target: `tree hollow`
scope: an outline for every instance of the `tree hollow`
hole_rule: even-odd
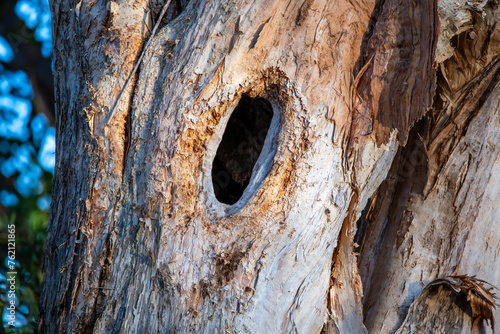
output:
[[[252,98],[244,94],[233,112],[227,124],[225,131],[212,164],[212,182],[214,189],[215,196],[219,202],[231,205],[238,201],[249,184],[252,174],[253,169],[262,151],[273,116],[273,109],[271,103],[265,99],[260,97]]]

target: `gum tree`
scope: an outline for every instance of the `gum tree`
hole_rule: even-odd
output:
[[[480,330],[494,315],[494,299],[486,281],[499,285],[500,235],[498,231],[500,106],[499,10],[495,1],[459,3],[445,0],[439,2],[355,1],[178,1],[170,3],[139,0],[132,2],[52,1],[57,128],[56,169],[45,262],[40,322],[42,333],[147,333],[192,332],[215,333],[364,333],[443,333],[453,329],[465,334]]]

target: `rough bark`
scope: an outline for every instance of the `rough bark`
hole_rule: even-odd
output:
[[[40,331],[50,333],[223,333],[321,333],[388,333],[416,322],[440,316],[435,312],[422,317],[422,307],[408,307],[426,284],[441,276],[469,274],[498,285],[500,237],[493,223],[498,215],[499,123],[499,56],[498,9],[493,1],[463,5],[453,2],[341,1],[173,1],[155,36],[150,35],[164,2],[139,0],[132,2],[80,1],[52,1],[57,120],[56,170],[44,272],[40,322]],[[211,166],[233,110],[244,96],[264,98],[272,105],[273,117],[263,148],[241,199],[231,206],[216,200]],[[444,329],[460,325],[464,334],[473,322],[451,316],[440,318]],[[470,316],[453,307],[453,293],[443,294],[438,301],[460,316]],[[130,84],[121,91],[143,51],[144,56]]]
[[[439,4],[443,32],[440,37],[436,61],[438,66],[437,83],[437,94],[432,108],[414,129],[407,146],[401,149],[393,163],[389,176],[371,200],[369,218],[362,224],[367,224],[363,246],[359,260],[363,278],[365,323],[371,332],[391,332],[396,330],[404,319],[412,302],[426,284],[439,277],[454,275],[472,275],[483,279],[499,287],[498,258],[500,236],[498,228],[498,180],[495,176],[499,167],[499,127],[500,32],[497,22],[499,13],[498,6],[492,2],[463,6],[457,3],[444,1]],[[495,314],[498,320],[498,309]]]

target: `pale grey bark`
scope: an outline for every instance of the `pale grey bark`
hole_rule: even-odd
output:
[[[58,154],[44,275],[40,330],[49,333],[228,333],[388,333],[430,318],[406,311],[427,283],[443,275],[473,275],[498,285],[498,271],[494,257],[500,250],[500,238],[494,223],[498,212],[498,139],[499,56],[498,11],[492,1],[468,6],[449,1],[420,3],[327,1],[174,1],[147,49],[142,50],[164,3],[132,2],[53,2]],[[212,177],[212,163],[232,112],[243,95],[265,98],[272,104],[274,118],[248,186],[238,202],[230,206],[216,200]],[[466,333],[475,319],[441,318],[443,332],[453,324]],[[140,68],[122,94],[122,89],[143,51]],[[473,31],[476,37],[458,45],[456,41]]]

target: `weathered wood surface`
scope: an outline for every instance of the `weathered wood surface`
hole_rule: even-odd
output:
[[[420,3],[329,1],[174,1],[145,53],[138,71],[119,100],[120,93],[143,49],[164,3],[139,0],[132,2],[81,1],[77,3],[52,1],[57,115],[57,158],[41,306],[40,329],[48,333],[150,333],[189,332],[212,333],[317,333],[322,330],[333,333],[387,333],[399,329],[411,303],[427,283],[443,275],[470,274],[498,285],[500,239],[498,229],[499,171],[499,56],[498,10],[493,1],[465,5],[449,1]],[[243,95],[267,98],[275,112],[265,144],[246,191],[237,203],[230,206],[216,201],[210,168],[231,113]],[[354,236],[361,247],[354,254]],[[109,117],[116,103],[114,118]]]
[[[411,303],[427,283],[439,277],[451,275],[474,275],[500,287],[499,262],[500,244],[499,213],[499,184],[500,116],[500,29],[497,23],[499,15],[498,7],[492,1],[463,7],[457,2],[442,1],[439,6],[443,32],[438,43],[437,60],[437,95],[433,107],[415,128],[408,145],[399,152],[388,178],[374,196],[364,243],[360,255],[361,278],[363,278],[365,323],[371,332],[391,332],[398,328],[404,319]],[[500,314],[498,308],[494,313],[499,320]]]

